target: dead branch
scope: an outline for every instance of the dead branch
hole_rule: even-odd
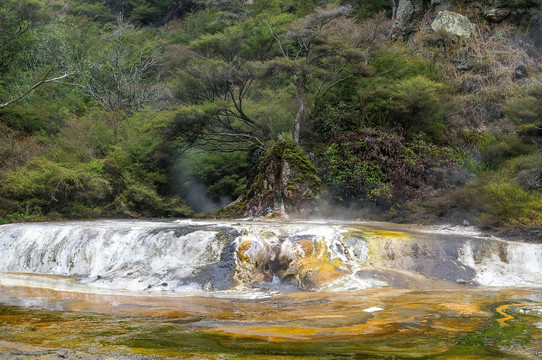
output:
[[[66,73],[63,75],[54,78],[48,79],[49,76],[53,70],[54,69],[50,69],[42,79],[33,85],[28,89],[24,92],[18,96],[2,104],[0,104],[0,108],[3,108],[8,106],[22,99],[32,92],[34,90],[40,86],[47,83],[59,82],[59,80],[61,80],[65,78],[75,74],[76,73]]]

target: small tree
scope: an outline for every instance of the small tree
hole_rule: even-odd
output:
[[[107,35],[105,47],[95,55],[82,60],[80,64],[80,72],[82,79],[84,91],[104,110],[104,119],[113,132],[112,144],[116,145],[126,117],[131,113],[139,110],[152,101],[157,100],[159,92],[154,87],[160,77],[153,71],[158,57],[156,51],[134,50],[137,45],[131,42],[131,37],[135,35],[130,24],[124,22],[120,15],[112,33]]]
[[[314,96],[315,102],[319,101],[334,87],[358,74],[367,71],[361,65],[362,53],[351,48],[352,44],[345,45],[341,39],[326,31],[330,24],[336,19],[347,16],[351,13],[351,8],[347,6],[341,6],[331,9],[319,9],[300,20],[288,31],[279,35],[269,25],[269,30],[279,46],[282,57],[269,62],[268,74],[285,73],[292,76],[296,94],[297,110],[294,119],[293,139],[295,144],[299,144],[299,139],[301,128],[301,123],[307,111],[305,96],[308,92]]]
[[[5,171],[13,170],[17,167],[24,164],[33,158],[35,154],[39,151],[40,147],[33,138],[4,123],[0,122],[0,179],[2,179]]]

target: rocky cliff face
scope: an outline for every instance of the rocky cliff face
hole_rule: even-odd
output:
[[[538,0],[505,1],[497,0],[470,1],[432,0],[400,0],[397,16],[389,34],[392,39],[403,40],[408,44],[412,54],[432,59],[442,67],[446,80],[457,90],[453,93],[458,112],[449,118],[448,129],[452,134],[459,134],[467,129],[478,135],[484,133],[514,133],[517,129],[517,122],[511,118],[506,106],[521,92],[526,91],[540,85],[536,75],[542,67],[540,53],[542,46],[542,2]]]
[[[400,0],[397,12],[397,19],[392,29],[392,36],[396,38],[402,37],[403,38],[407,38],[415,31],[416,25],[422,19],[424,15],[429,9],[432,1],[426,0]]]
[[[393,27],[392,32],[392,37],[407,39],[418,29],[421,23],[428,26],[438,17],[440,12],[450,11],[460,13],[461,11],[456,9],[457,5],[461,5],[473,12],[476,17],[483,19],[489,23],[496,23],[504,21],[508,21],[517,25],[521,25],[529,27],[531,36],[538,46],[542,45],[542,15],[540,15],[540,4],[537,0],[515,1],[489,0],[481,1],[470,1],[432,0],[400,0],[397,12],[397,19]]]

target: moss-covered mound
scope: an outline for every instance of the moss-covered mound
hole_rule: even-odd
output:
[[[260,164],[258,172],[249,188],[233,203],[221,210],[221,215],[244,216],[283,216],[287,214],[296,215],[308,215],[312,210],[311,202],[322,189],[322,182],[317,175],[317,171],[300,147],[287,140],[280,140],[266,154]]]

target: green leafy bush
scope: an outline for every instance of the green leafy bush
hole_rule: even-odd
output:
[[[473,194],[470,201],[472,207],[479,209],[478,223],[485,225],[516,228],[521,227],[525,228],[542,226],[542,153],[534,152],[527,155],[517,156],[502,162],[497,169],[489,170],[482,173],[475,179],[467,185],[466,189]]]
[[[306,137],[313,147],[321,146],[326,144],[333,139],[341,135],[361,129],[366,123],[360,110],[353,105],[349,105],[343,104],[338,106],[334,104],[327,104],[316,109],[313,115],[313,120],[311,124],[311,136]]]
[[[515,157],[503,163],[499,171],[500,176],[510,179],[514,178],[518,173],[525,170],[536,169],[542,169],[542,153],[538,151],[535,151],[529,154]]]
[[[77,0],[70,1],[71,5],[68,12],[69,14],[77,16],[85,17],[93,21],[104,23],[110,23],[115,21],[117,17],[112,13],[110,9],[101,2],[92,2]]]
[[[429,196],[436,190],[446,185],[446,178],[444,174],[454,166],[454,160],[451,154],[442,149],[430,144],[419,138],[409,142],[399,135],[374,129],[366,129],[359,132],[337,137],[328,148],[324,154],[321,163],[324,181],[330,191],[339,202],[363,204],[372,204],[385,208],[402,203],[410,199]]]
[[[373,58],[370,63],[373,67],[376,73],[382,76],[394,79],[403,79],[418,76],[422,76],[435,81],[439,81],[441,77],[441,72],[430,59],[418,55],[414,55],[408,47],[395,44],[393,46],[389,46],[381,49],[375,53]]]
[[[481,144],[480,145],[481,160],[485,168],[492,169],[496,169],[505,161],[512,158],[523,155],[528,154],[534,150],[534,146],[531,144],[525,144],[519,137],[512,135],[498,135],[486,137],[486,141]]]
[[[542,123],[542,97],[537,97],[530,95],[524,97],[516,98],[508,100],[504,105],[503,110],[507,116],[518,124]]]
[[[61,209],[69,202],[76,201],[86,206],[94,206],[107,198],[111,190],[110,184],[96,173],[93,168],[83,163],[74,164],[66,163],[58,163],[43,157],[33,159],[23,167],[7,173],[2,185],[2,193],[24,204],[31,204],[35,210],[44,213]]]
[[[480,189],[482,198],[481,205],[483,211],[479,218],[480,224],[485,225],[508,226],[521,226],[534,227],[542,225],[542,198],[539,193],[524,190],[518,185],[504,181],[494,181],[484,186]]]
[[[442,141],[445,131],[446,103],[441,93],[443,85],[424,76],[419,75],[397,81],[392,79],[370,78],[361,82],[359,92],[360,103],[365,123],[371,126],[386,127],[401,131],[408,137],[421,131],[436,141]]]
[[[120,195],[115,198],[114,203],[117,209],[123,213],[129,215],[134,211],[134,215],[138,215],[152,216],[152,214],[157,212],[157,209],[161,209],[163,206],[163,199],[157,194],[155,190],[140,183],[135,183],[127,186],[125,190]]]
[[[362,20],[368,19],[383,11],[386,11],[388,16],[391,16],[391,11],[390,2],[387,0],[367,0],[365,1],[342,1],[342,3],[351,3],[355,10],[357,19]]]

